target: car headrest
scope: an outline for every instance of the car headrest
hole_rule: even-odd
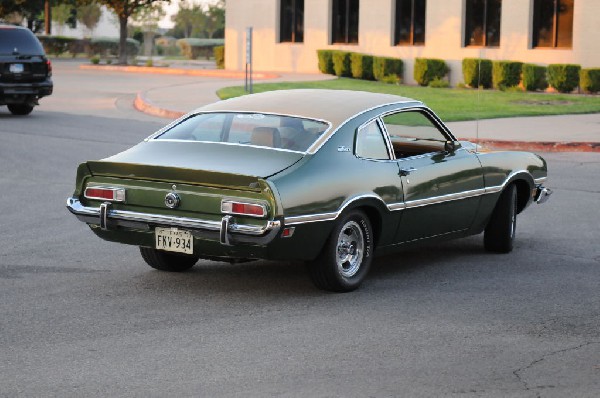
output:
[[[277,148],[281,147],[281,139],[279,131],[277,128],[267,127],[257,127],[252,130],[250,141],[252,145],[263,146]]]

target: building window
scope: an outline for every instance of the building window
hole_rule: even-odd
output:
[[[426,0],[396,0],[394,42],[395,45],[425,45],[425,20]]]
[[[280,9],[280,42],[303,42],[304,24],[304,0],[281,0]]]
[[[359,0],[333,0],[332,15],[332,43],[358,44],[359,9]]]
[[[533,47],[549,47],[553,48],[560,47],[572,48],[573,20],[573,16],[574,0],[534,0],[533,23],[533,39],[532,41]]]
[[[466,4],[465,27],[465,46],[499,47],[500,43],[500,34],[501,6],[502,0],[467,0]]]

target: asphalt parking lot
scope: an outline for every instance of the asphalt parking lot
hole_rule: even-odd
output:
[[[233,265],[203,260],[187,274],[164,274],[146,266],[136,248],[101,241],[65,210],[66,197],[72,193],[77,163],[100,158],[128,148],[167,122],[135,112],[130,103],[136,90],[151,87],[154,77],[76,71],[55,77],[63,86],[28,117],[16,118],[0,107],[0,318],[0,396],[217,396],[362,397],[429,396],[596,397],[600,389],[600,178],[600,153],[541,154],[548,160],[550,177],[547,183],[555,192],[548,204],[533,206],[518,218],[516,250],[506,256],[484,253],[481,235],[376,259],[370,277],[358,291],[347,294],[327,294],[314,288],[301,264],[254,262]],[[186,84],[188,77],[169,77],[169,84]]]

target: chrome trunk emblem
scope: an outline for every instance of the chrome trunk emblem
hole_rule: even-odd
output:
[[[165,205],[169,208],[174,209],[180,206],[180,198],[178,194],[174,192],[169,192],[165,197],[165,201],[164,199]]]

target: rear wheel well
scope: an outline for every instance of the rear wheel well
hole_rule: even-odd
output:
[[[524,210],[528,203],[531,196],[530,185],[524,180],[520,179],[514,181],[517,191],[517,214]]]
[[[357,210],[361,210],[366,214],[370,221],[374,237],[373,236],[373,241],[374,247],[377,247],[378,242],[381,235],[382,229],[382,218],[380,213],[375,207],[364,205],[356,208]]]

